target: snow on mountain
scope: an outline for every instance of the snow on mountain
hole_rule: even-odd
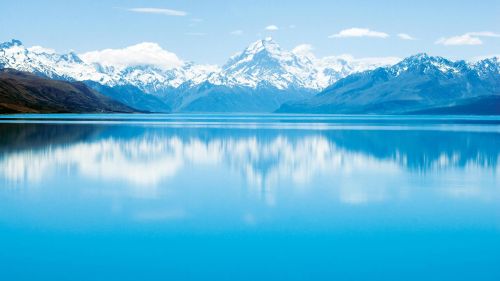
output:
[[[397,77],[403,73],[410,72],[419,72],[424,74],[439,73],[459,73],[461,69],[469,65],[463,61],[454,62],[446,59],[442,57],[434,56],[430,56],[424,53],[419,53],[421,54],[414,55],[404,59],[400,63],[396,64],[388,69],[391,74]]]
[[[500,74],[500,57],[495,57],[491,58],[487,58],[476,62],[474,62],[471,64],[474,69],[476,69],[478,76],[481,77],[489,76],[492,74]]]
[[[176,88],[185,82],[196,84],[206,80],[209,74],[218,70],[218,67],[207,65],[196,65],[192,63],[183,62],[181,66],[169,69],[165,69],[155,65],[139,65],[126,67],[121,65],[102,64],[83,61],[78,55],[73,52],[66,54],[60,55],[41,47],[27,48],[18,40],[11,41],[0,44],[0,68],[13,68],[22,71],[30,72],[56,79],[83,81],[89,80],[94,81],[107,86],[128,85],[132,85],[137,87],[145,92],[149,93],[171,88]]]
[[[304,57],[300,57],[291,52],[283,50],[272,38],[267,38],[253,43],[242,52],[234,56],[223,66],[221,71],[213,75],[209,78],[209,82],[216,85],[237,86],[244,86],[254,88],[261,86],[272,86],[278,89],[283,90],[289,88],[296,88],[317,89],[319,88],[315,80],[315,71],[313,63]]]
[[[207,65],[198,65],[191,63],[184,63],[181,67],[170,69],[164,69],[156,66],[148,65],[143,65],[127,67],[115,72],[116,76],[120,77],[120,84],[130,84],[136,86],[147,93],[153,93],[168,89],[175,89],[186,83],[190,85],[196,85],[201,83],[207,79],[210,74],[218,71],[217,66]]]
[[[44,52],[39,49],[32,51],[24,47],[20,41],[16,40],[0,44],[0,66],[3,68],[12,68],[21,71],[25,71],[46,76],[50,78],[81,81],[86,80],[92,80],[104,84],[113,85],[113,78],[106,74],[98,72],[93,66],[83,63],[75,53],[70,53],[61,55],[53,53]]]
[[[317,72],[318,70],[317,79],[318,83],[321,87],[323,89],[331,85],[337,81],[352,74],[374,69],[380,67],[384,67],[393,65],[399,62],[401,59],[397,57],[367,58],[357,59],[349,55],[343,55],[339,56],[330,56],[315,60]]]
[[[213,84],[218,85],[255,87],[270,85],[282,90],[290,88],[300,89],[301,88],[317,90],[323,89],[340,79],[350,74],[393,64],[399,62],[398,58],[389,58],[355,59],[351,56],[316,58],[307,45],[300,46],[291,51],[287,51],[281,48],[272,38],[268,38],[254,42],[242,52],[234,56],[222,67],[222,71],[211,76],[208,80]]]
[[[291,51],[283,50],[271,37],[252,43],[242,52],[232,57],[222,68],[212,65],[200,65],[182,61],[173,54],[162,49],[159,45],[152,43],[142,43],[122,49],[89,52],[79,56],[73,52],[61,55],[52,50],[37,46],[27,48],[17,40],[0,44],[0,66],[40,74],[51,78],[82,81],[89,80],[108,86],[133,85],[147,93],[155,93],[178,88],[182,85],[195,86],[207,81],[218,86],[255,88],[260,87],[271,87],[279,90],[294,89],[302,89],[320,91],[340,79],[353,73],[395,63],[398,58],[378,59],[358,59],[348,56],[317,58],[306,48],[296,48]],[[140,55],[141,60],[126,57],[132,54]],[[168,67],[161,67],[163,62],[172,64]],[[130,65],[122,62],[126,58]],[[158,59],[161,63],[153,63]]]
[[[421,53],[406,58],[400,62],[386,69],[392,76],[397,77],[402,74],[411,73],[442,75],[452,78],[461,76],[472,75],[476,76],[480,79],[487,76],[496,76],[500,74],[500,63],[499,58],[495,57],[472,62],[467,62],[463,60],[453,61],[437,56],[431,56],[425,53]]]
[[[80,56],[72,52],[65,54],[57,54],[52,50],[37,46],[26,48],[18,39],[0,44],[0,68],[12,68],[58,79],[83,81],[88,80],[112,87],[126,85],[136,86],[145,93],[159,93],[169,90],[174,90],[182,86],[186,89],[208,82],[216,86],[235,87],[246,87],[251,89],[271,87],[280,90],[297,90],[320,91],[349,75],[381,67],[392,66],[389,70],[396,75],[411,69],[422,71],[438,71],[444,73],[458,73],[463,68],[477,69],[478,75],[487,75],[494,67],[498,73],[498,57],[469,63],[463,62],[454,62],[438,57],[432,57],[425,54],[420,54],[401,60],[395,57],[357,59],[349,55],[333,56],[319,58],[313,55],[311,45],[301,45],[290,51],[283,49],[271,38],[265,38],[249,45],[246,49],[230,58],[226,64],[221,67],[210,65],[200,65],[180,60],[176,55],[165,50],[155,43],[142,43],[122,49],[109,49],[87,53]],[[131,55],[139,55],[135,58],[127,58]],[[162,67],[168,63],[170,67]]]
[[[293,102],[281,106],[278,112],[322,113],[374,113],[395,114],[415,112],[428,112],[462,114],[498,114],[500,98],[500,64],[498,58],[485,59],[477,62],[453,61],[437,56],[431,56],[424,53],[408,57],[394,65],[350,75],[334,84],[310,99],[305,101]]]

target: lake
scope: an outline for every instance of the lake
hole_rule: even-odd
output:
[[[13,115],[0,117],[0,280],[500,280],[500,117],[440,116],[243,115]]]

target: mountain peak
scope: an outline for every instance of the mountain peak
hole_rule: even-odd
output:
[[[432,57],[427,54],[428,53],[422,52],[423,53],[418,53],[414,55],[410,56],[403,60],[412,61],[423,61],[428,60]]]
[[[416,54],[412,56],[414,57],[421,58],[428,58],[429,56],[427,53],[423,52],[419,53]]]
[[[83,62],[80,58],[75,52],[72,51],[68,53],[61,56],[62,59],[65,60],[69,62],[79,63],[83,63]]]
[[[419,53],[406,58],[399,63],[399,65],[432,65],[436,66],[441,65],[451,65],[454,63],[453,62],[442,57],[438,56],[431,56],[426,53]]]
[[[273,37],[267,37],[265,38],[257,41],[249,45],[245,51],[247,53],[255,54],[264,50],[271,53],[276,53],[280,52],[281,48],[280,47],[272,38]]]
[[[23,44],[20,40],[14,39],[12,39],[11,42],[12,45],[19,46],[23,45]]]
[[[0,43],[0,49],[4,49],[13,47],[14,46],[22,46],[23,44],[20,40],[14,39],[13,38],[10,42],[8,41],[9,42]]]

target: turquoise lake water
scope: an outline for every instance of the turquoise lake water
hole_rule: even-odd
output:
[[[0,117],[0,280],[365,280],[500,280],[500,117],[272,115],[12,115]]]

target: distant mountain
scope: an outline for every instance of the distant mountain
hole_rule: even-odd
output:
[[[298,102],[292,102],[282,105],[276,112],[325,113],[371,113],[375,114],[384,113],[389,114],[437,112],[461,113],[461,109],[472,114],[480,114],[485,100],[489,100],[498,104],[496,97],[500,96],[500,64],[498,58],[488,59],[473,63],[462,61],[453,62],[441,57],[435,57],[424,54],[419,54],[408,58],[395,65],[354,74],[338,81],[328,88],[310,99]],[[499,112],[494,109],[487,112]],[[435,111],[426,111],[434,108]]]
[[[317,83],[315,78],[316,72],[314,65],[307,57],[299,56],[293,53],[284,50],[274,41],[270,37],[253,43],[242,52],[232,57],[222,68],[220,72],[212,74],[208,80],[211,84],[233,87],[244,87],[253,88],[272,87],[281,90],[293,88],[316,89],[322,88]]]
[[[0,71],[0,113],[110,113],[114,112],[127,113],[136,112],[132,108],[111,99],[91,89],[81,82],[69,82],[40,77],[34,74],[19,71],[11,69],[4,69]]]
[[[235,87],[245,87],[254,88],[272,87],[279,90],[304,89],[319,91],[330,85],[334,81],[353,73],[398,62],[398,58],[391,58],[387,61],[374,60],[370,62],[366,60],[356,60],[350,57],[328,57],[321,59],[316,58],[311,52],[299,50],[287,51],[281,48],[271,37],[251,43],[244,51],[235,55],[222,67],[221,71],[211,74],[208,79],[211,84]]]
[[[88,63],[72,52],[62,55],[46,51],[42,48],[25,48],[18,39],[0,44],[0,68],[12,68],[45,77],[67,81],[83,81],[94,90],[136,109],[152,112],[274,112],[325,113],[380,113],[393,114],[435,112],[468,112],[472,114],[485,114],[496,111],[496,107],[486,108],[498,99],[488,97],[498,95],[500,91],[500,70],[498,57],[471,63],[420,54],[401,60],[395,58],[375,59],[357,59],[347,56],[317,58],[310,52],[310,46],[302,45],[290,51],[284,50],[271,38],[255,41],[221,67],[183,62],[180,66],[168,69],[152,65],[119,66]]]
[[[386,65],[386,61],[382,62],[375,60],[358,60],[348,57],[328,57],[324,59],[318,59],[309,53],[305,52],[283,50],[271,37],[252,43],[243,51],[233,56],[220,70],[209,75],[207,81],[197,84],[181,85],[174,93],[170,92],[164,96],[166,103],[170,104],[174,111],[187,112],[271,112],[277,109],[285,102],[307,99],[317,93],[331,82],[362,69],[371,69],[381,65]],[[390,62],[398,59],[391,58]]]
[[[129,85],[118,85],[113,87],[100,84],[96,82],[92,81],[84,81],[85,84],[94,90],[104,95],[129,106],[138,110],[146,112],[157,113],[169,113],[173,110],[166,102],[155,96],[150,94],[145,93],[135,86]]]
[[[10,68],[34,73],[52,78],[80,81],[94,81],[106,86],[129,85],[135,86],[145,93],[154,93],[176,89],[182,86],[197,85],[207,82],[219,86],[256,88],[263,85],[270,86],[280,90],[293,88],[297,89],[322,90],[333,82],[350,74],[365,70],[396,63],[398,58],[374,59],[367,59],[357,60],[348,56],[317,58],[311,53],[299,50],[287,51],[282,49],[271,37],[252,43],[242,52],[230,58],[228,62],[221,68],[211,65],[198,65],[188,61],[179,67],[171,69],[163,69],[157,66],[149,65],[140,65],[127,67],[84,62],[74,51],[66,54],[47,53],[44,49],[25,48],[20,40],[14,40],[0,44],[0,68]]]
[[[166,89],[172,89],[177,87],[184,83],[198,83],[206,80],[208,74],[212,73],[216,67],[212,66],[199,65],[195,65],[191,63],[185,63],[180,67],[172,69],[163,69],[159,67],[150,65],[142,65],[126,67],[86,63],[79,56],[73,52],[66,54],[47,53],[46,51],[34,50],[23,46],[22,42],[18,40],[14,40],[0,44],[0,68],[10,68],[33,73],[55,79],[60,79],[72,81],[93,81],[110,87],[128,85],[135,86],[145,93],[149,93]]]
[[[111,85],[114,83],[112,77],[103,73],[96,71],[95,67],[85,63],[73,52],[61,55],[53,53],[34,51],[29,50],[18,40],[14,40],[0,44],[0,68],[10,68],[31,73],[50,78],[71,81],[81,81],[90,80],[98,82],[102,84],[107,84]]]
[[[305,89],[297,90],[293,89],[281,90],[263,85],[256,88],[237,86],[213,85],[209,81],[179,92],[166,95],[163,99],[166,103],[172,106],[176,112],[249,112],[259,113],[272,112],[278,108],[283,103],[294,100],[299,100],[308,98],[315,93]]]
[[[26,48],[18,39],[0,44],[0,68],[12,68],[55,79],[70,81],[84,81],[93,88],[132,107],[143,110],[159,112],[200,111],[209,111],[268,112],[276,110],[283,102],[299,100],[315,94],[339,79],[356,72],[394,63],[398,59],[380,60],[356,60],[347,56],[318,59],[312,53],[298,49],[291,51],[283,50],[271,37],[252,43],[242,52],[234,56],[222,67],[207,65],[199,65],[187,62],[176,68],[166,69],[151,65],[139,65],[126,67],[114,65],[104,65],[86,62],[73,52],[62,55],[48,52],[41,48]]]

